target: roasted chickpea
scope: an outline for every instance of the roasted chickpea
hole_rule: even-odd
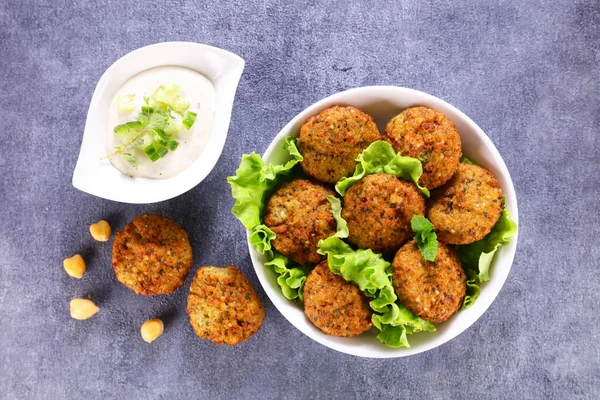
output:
[[[79,320],[84,320],[88,319],[94,315],[99,311],[99,308],[89,299],[76,298],[71,300],[70,305],[70,314],[72,318]]]
[[[112,232],[110,226],[107,221],[101,220],[96,223],[91,225],[89,229],[92,236],[95,240],[101,242],[105,242],[109,240]]]
[[[86,270],[86,266],[83,259],[80,254],[76,254],[70,258],[65,259],[63,262],[63,267],[66,273],[70,276],[74,278],[81,279],[83,275]]]
[[[155,318],[156,319],[151,319],[147,321],[142,325],[141,330],[141,335],[144,341],[150,343],[157,339],[160,335],[161,336],[164,330],[164,326],[163,322],[159,319]]]

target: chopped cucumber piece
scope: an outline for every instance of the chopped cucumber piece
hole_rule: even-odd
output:
[[[178,111],[183,112],[187,110],[190,106],[190,105],[189,101],[181,97],[177,97],[175,101],[172,105],[169,105],[172,109]]]
[[[187,129],[191,128],[195,122],[197,115],[197,113],[190,111],[189,111],[185,113],[183,118],[182,123]]]
[[[117,98],[117,108],[119,112],[130,112],[134,110],[135,109],[134,102],[134,95],[128,94],[122,94],[124,95],[119,95]]]
[[[160,157],[156,151],[153,145],[150,145],[144,149],[144,151],[145,153],[152,162],[156,162]]]
[[[164,131],[170,136],[176,135],[176,134],[180,132],[184,125],[183,123],[176,121],[171,119],[166,126]]]
[[[170,138],[164,130],[160,129],[154,129],[153,131],[158,138],[160,140],[164,141],[168,141]]]
[[[146,134],[139,140],[139,144],[135,147],[144,148],[151,144],[153,140],[151,135],[150,134]]]
[[[168,152],[168,148],[160,143],[160,142],[155,141],[150,145],[144,149],[145,154],[149,157],[152,162],[154,162],[165,156]]]
[[[180,86],[177,85],[173,83],[166,83],[163,87],[165,91],[168,96],[177,97],[179,97],[180,91]]]
[[[142,129],[143,125],[143,123],[139,121],[131,121],[124,124],[118,125],[113,130],[115,134],[122,135],[127,134],[133,131],[137,132]]]
[[[165,156],[168,152],[168,148],[160,143],[158,143],[154,142],[154,145],[155,149],[161,158]]]
[[[166,146],[170,151],[175,151],[177,148],[179,144],[179,142],[173,139],[171,139],[167,141]]]
[[[179,94],[180,86],[170,83],[160,87],[152,94],[151,99],[155,101],[160,107],[163,111],[167,111],[167,108],[170,108],[176,111],[182,112],[187,110],[189,107],[189,101],[181,97]]]

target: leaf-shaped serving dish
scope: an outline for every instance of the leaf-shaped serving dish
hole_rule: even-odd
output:
[[[99,81],[93,94],[88,112],[81,149],[72,180],[73,186],[80,190],[105,199],[127,203],[142,204],[158,202],[175,197],[195,187],[208,175],[218,161],[224,146],[229,126],[236,89],[244,67],[244,60],[236,55],[221,49],[197,43],[179,42],[165,42],[144,47],[125,55],[108,68]],[[144,71],[160,66],[175,66],[187,68],[203,75],[212,82],[215,92],[215,108],[213,124],[205,146],[199,157],[188,167],[180,173],[167,179],[132,178],[117,170],[108,159],[100,160],[106,153],[106,145],[110,106],[118,90],[132,77]]]

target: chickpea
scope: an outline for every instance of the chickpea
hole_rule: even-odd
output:
[[[150,319],[143,324],[141,328],[141,335],[144,341],[150,343],[156,339],[161,336],[164,330],[164,326],[163,322],[159,319]]]
[[[91,317],[96,314],[100,309],[89,299],[76,298],[71,300],[70,305],[70,313],[72,318],[79,320],[85,320]]]
[[[101,220],[96,223],[91,225],[89,229],[92,236],[95,240],[101,242],[105,242],[109,240],[112,232],[111,228],[107,221]]]
[[[86,270],[86,266],[83,259],[80,254],[76,254],[70,258],[65,259],[63,262],[63,267],[66,273],[70,276],[74,278],[81,279],[83,275]]]

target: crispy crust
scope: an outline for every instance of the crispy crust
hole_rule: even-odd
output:
[[[304,310],[307,317],[315,326],[328,335],[347,337],[357,336],[371,328],[372,324],[371,320],[372,312],[370,308],[368,299],[357,286],[350,282],[345,281],[342,277],[331,272],[325,260],[316,266],[307,277],[304,288]]]
[[[349,230],[348,241],[352,244],[364,249],[371,248],[375,253],[393,254],[408,240],[414,235],[411,229],[410,223],[413,215],[425,215],[425,202],[421,194],[413,184],[400,180],[396,176],[387,174],[373,174],[365,177],[351,187],[346,193],[342,215],[347,222]]]
[[[301,128],[298,143],[298,148],[304,159],[301,164],[306,174],[326,183],[334,183],[343,177],[351,175],[354,171],[357,156],[373,142],[382,138],[375,123],[371,117],[355,107],[333,106],[310,118]]]
[[[261,326],[265,316],[262,303],[248,280],[238,268],[232,266],[224,267],[206,266],[198,269],[190,287],[187,309],[192,327],[197,335],[218,344],[226,344],[231,346],[245,341],[255,334]]]
[[[397,253],[392,264],[393,273],[392,277],[393,285],[401,303],[418,316],[433,323],[440,323],[445,321],[460,308],[466,293],[466,276],[462,268],[460,260],[456,251],[442,243],[438,244],[438,253],[434,262],[426,261],[422,256],[415,241],[409,241]]]
[[[451,244],[467,244],[483,239],[492,229],[498,220],[504,207],[502,199],[503,194],[498,182],[490,172],[479,166],[461,163],[455,176],[431,198],[428,211],[428,217],[435,227],[436,232],[440,241]]]
[[[284,255],[301,264],[319,262],[325,257],[317,253],[317,245],[319,240],[327,238],[335,234],[336,224],[332,214],[330,202],[326,199],[327,195],[335,196],[334,192],[326,186],[302,179],[299,179],[286,183],[271,196],[265,208],[264,217],[264,223],[277,235],[272,243],[275,249]]]
[[[142,295],[155,295],[171,293],[182,285],[192,266],[192,251],[186,231],[175,222],[159,215],[142,215],[135,218],[127,225],[123,231],[117,233],[113,245],[112,263],[118,280],[136,293]]]
[[[385,130],[385,140],[389,142],[395,150],[403,155],[420,159],[423,164],[423,174],[420,179],[419,183],[429,189],[440,187],[452,177],[458,166],[462,154],[460,137],[453,123],[442,113],[426,107],[415,107],[404,110],[389,122]]]

